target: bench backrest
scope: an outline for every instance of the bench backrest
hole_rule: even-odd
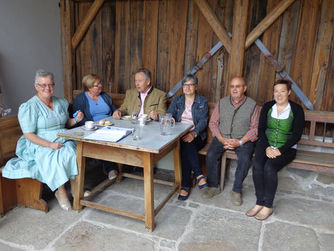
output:
[[[305,113],[306,126],[305,126],[303,138],[299,142],[298,144],[306,145],[315,146],[327,147],[334,148],[334,112],[312,111],[306,110]],[[211,117],[216,103],[209,103],[209,116]],[[211,130],[209,128],[207,129],[208,135],[208,142],[211,142],[212,138]]]
[[[305,115],[306,125],[304,131],[304,137],[300,140],[298,144],[334,148],[334,112],[310,111],[306,110]]]

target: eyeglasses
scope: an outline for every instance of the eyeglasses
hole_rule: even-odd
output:
[[[101,82],[100,82],[97,84],[93,85],[93,87],[96,87],[103,86]]]
[[[183,87],[190,87],[191,88],[195,86],[195,84],[183,84]]]
[[[37,83],[37,85],[44,89],[44,88],[49,87],[50,88],[54,88],[55,86],[54,82],[53,84],[41,84]]]

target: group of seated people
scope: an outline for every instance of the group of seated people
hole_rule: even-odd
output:
[[[181,190],[178,199],[186,200],[190,195],[194,179],[199,188],[204,190],[201,197],[208,199],[220,194],[219,177],[219,170],[222,153],[227,150],[234,150],[238,157],[233,187],[231,193],[231,200],[234,205],[242,205],[242,184],[253,162],[253,178],[257,200],[255,206],[246,212],[247,216],[263,221],[273,213],[273,203],[277,187],[277,172],[294,159],[296,154],[296,145],[302,134],[305,122],[303,108],[288,99],[291,92],[291,81],[283,79],[276,81],[273,87],[274,100],[266,103],[262,108],[252,99],[246,96],[247,84],[243,77],[235,77],[229,82],[230,95],[219,100],[215,107],[209,123],[213,138],[207,153],[206,159],[207,179],[203,174],[199,164],[198,151],[205,145],[207,138],[208,112],[208,99],[197,94],[198,81],[195,75],[188,74],[182,81],[182,94],[174,98],[167,111],[166,93],[152,86],[150,71],[142,67],[134,73],[135,88],[127,90],[123,104],[117,109],[109,95],[103,91],[103,86],[98,76],[93,74],[86,75],[82,81],[85,90],[76,97],[73,103],[74,118],[69,117],[67,99],[54,97],[55,84],[53,74],[42,70],[36,72],[34,84],[37,94],[19,107],[18,117],[23,135],[18,141],[16,151],[17,157],[8,161],[2,172],[4,177],[16,179],[30,177],[43,182],[53,191],[62,209],[71,210],[71,205],[64,185],[70,179],[71,186],[78,172],[76,158],[76,143],[68,139],[57,137],[58,133],[71,127],[83,125],[86,120],[97,121],[111,116],[116,120],[127,114],[137,113],[137,115],[146,114],[153,120],[159,120],[159,114],[171,113],[176,122],[191,124],[193,128],[180,139],[180,152],[182,172]],[[113,163],[103,161],[103,166],[110,180],[116,178],[117,171]],[[252,163],[254,148],[255,156]]]

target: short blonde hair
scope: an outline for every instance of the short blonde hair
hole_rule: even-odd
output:
[[[85,91],[87,91],[91,88],[93,87],[95,82],[100,81],[100,79],[98,75],[94,74],[87,74],[89,75],[85,75],[82,80],[82,83],[85,89]]]

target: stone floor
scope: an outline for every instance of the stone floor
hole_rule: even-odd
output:
[[[282,175],[274,207],[274,214],[267,220],[263,222],[245,216],[245,211],[252,207],[255,201],[254,190],[250,173],[244,183],[244,204],[239,207],[232,205],[230,201],[230,193],[233,178],[231,174],[222,193],[209,201],[201,198],[201,191],[197,188],[193,189],[190,198],[185,202],[178,201],[176,195],[171,199],[156,217],[156,229],[152,232],[148,232],[141,221],[86,208],[79,213],[75,212],[66,212],[61,210],[54,198],[48,200],[50,211],[46,213],[27,208],[15,208],[0,219],[0,251],[15,250],[132,250],[183,250],[284,250],[334,250],[334,195],[333,190],[321,184],[315,187],[307,186],[297,179],[308,180],[312,179],[312,173],[306,172],[294,173],[294,178],[290,175]],[[135,213],[144,213],[143,186],[142,180],[125,179],[121,182],[113,184],[93,199],[121,209],[128,209]],[[167,186],[156,184],[154,197],[156,206],[172,188]]]

